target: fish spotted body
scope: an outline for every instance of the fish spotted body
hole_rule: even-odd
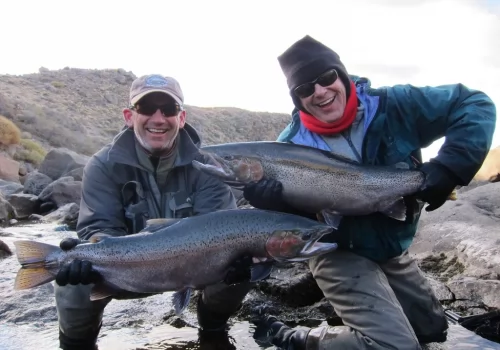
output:
[[[260,141],[258,142],[240,142],[206,146],[201,148],[201,152],[212,157],[211,163],[192,162],[195,168],[217,177],[231,186],[239,188],[246,184],[265,178],[279,180],[283,186],[283,198],[289,205],[306,212],[320,215],[334,227],[338,226],[339,218],[346,215],[364,215],[380,212],[395,219],[404,221],[406,217],[406,207],[403,197],[417,192],[423,185],[425,178],[424,174],[417,170],[410,170],[408,164],[400,163],[390,166],[371,166],[363,165],[333,153],[307,146],[271,141]]]
[[[67,264],[76,259],[91,261],[94,270],[98,271],[102,277],[102,283],[96,283],[92,290],[91,299],[95,300],[114,295],[117,291],[122,290],[139,293],[159,293],[174,290],[174,306],[177,314],[181,313],[189,303],[191,291],[222,281],[227,273],[232,262],[244,255],[249,255],[263,262],[252,267],[252,280],[256,281],[269,275],[273,261],[300,261],[335,250],[337,244],[317,242],[323,235],[332,232],[332,228],[319,222],[298,216],[269,211],[248,209],[228,209],[187,218],[169,220],[153,219],[151,224],[137,234],[119,237],[106,237],[96,243],[83,243],[68,251],[63,251],[59,247],[34,241],[18,241],[14,242],[18,259],[22,266],[16,278],[15,289],[28,289],[52,281],[62,265]]]

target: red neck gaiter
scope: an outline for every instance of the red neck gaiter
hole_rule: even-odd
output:
[[[309,130],[315,133],[323,135],[339,133],[349,127],[355,119],[357,112],[358,99],[357,98],[356,89],[354,84],[351,80],[351,86],[350,95],[345,108],[343,115],[339,120],[332,123],[326,123],[321,121],[309,114],[302,111],[299,112],[300,119],[305,127]]]

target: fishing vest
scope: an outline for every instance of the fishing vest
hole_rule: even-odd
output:
[[[189,189],[187,167],[173,168],[167,180],[166,191],[157,188],[156,182],[152,183],[151,179],[147,179],[148,175],[144,172],[137,169],[138,177],[141,181],[136,180],[125,183],[122,187],[121,192],[124,204],[125,211],[126,225],[129,233],[136,233],[142,230],[145,226],[148,219],[157,218],[185,218],[193,215],[193,207]],[[161,195],[162,203],[158,203],[153,192],[155,187]]]

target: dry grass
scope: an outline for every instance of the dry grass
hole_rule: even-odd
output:
[[[17,145],[20,141],[20,137],[21,133],[18,127],[15,123],[4,116],[0,115],[0,145],[4,146]]]
[[[23,161],[31,163],[36,166],[40,165],[40,164],[46,156],[47,152],[39,143],[33,140],[29,139],[21,139],[20,143],[21,147],[14,155],[14,159],[19,161]]]

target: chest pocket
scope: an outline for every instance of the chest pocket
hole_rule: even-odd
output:
[[[189,191],[189,183],[188,179],[187,168],[184,169],[178,178],[178,187],[179,191],[173,192],[168,193],[167,200],[167,204],[171,214],[172,218],[182,218],[191,216],[194,214],[193,199],[191,194]]]
[[[193,206],[191,197],[187,191],[181,191],[174,193],[170,193],[168,201],[168,206],[172,214],[172,217],[177,218],[182,218],[192,216],[194,212],[193,210]]]
[[[142,185],[136,181],[131,181],[124,184],[121,191],[122,193],[122,198],[124,205],[125,221],[129,234],[136,233],[143,229],[147,219],[149,219],[148,205]]]

